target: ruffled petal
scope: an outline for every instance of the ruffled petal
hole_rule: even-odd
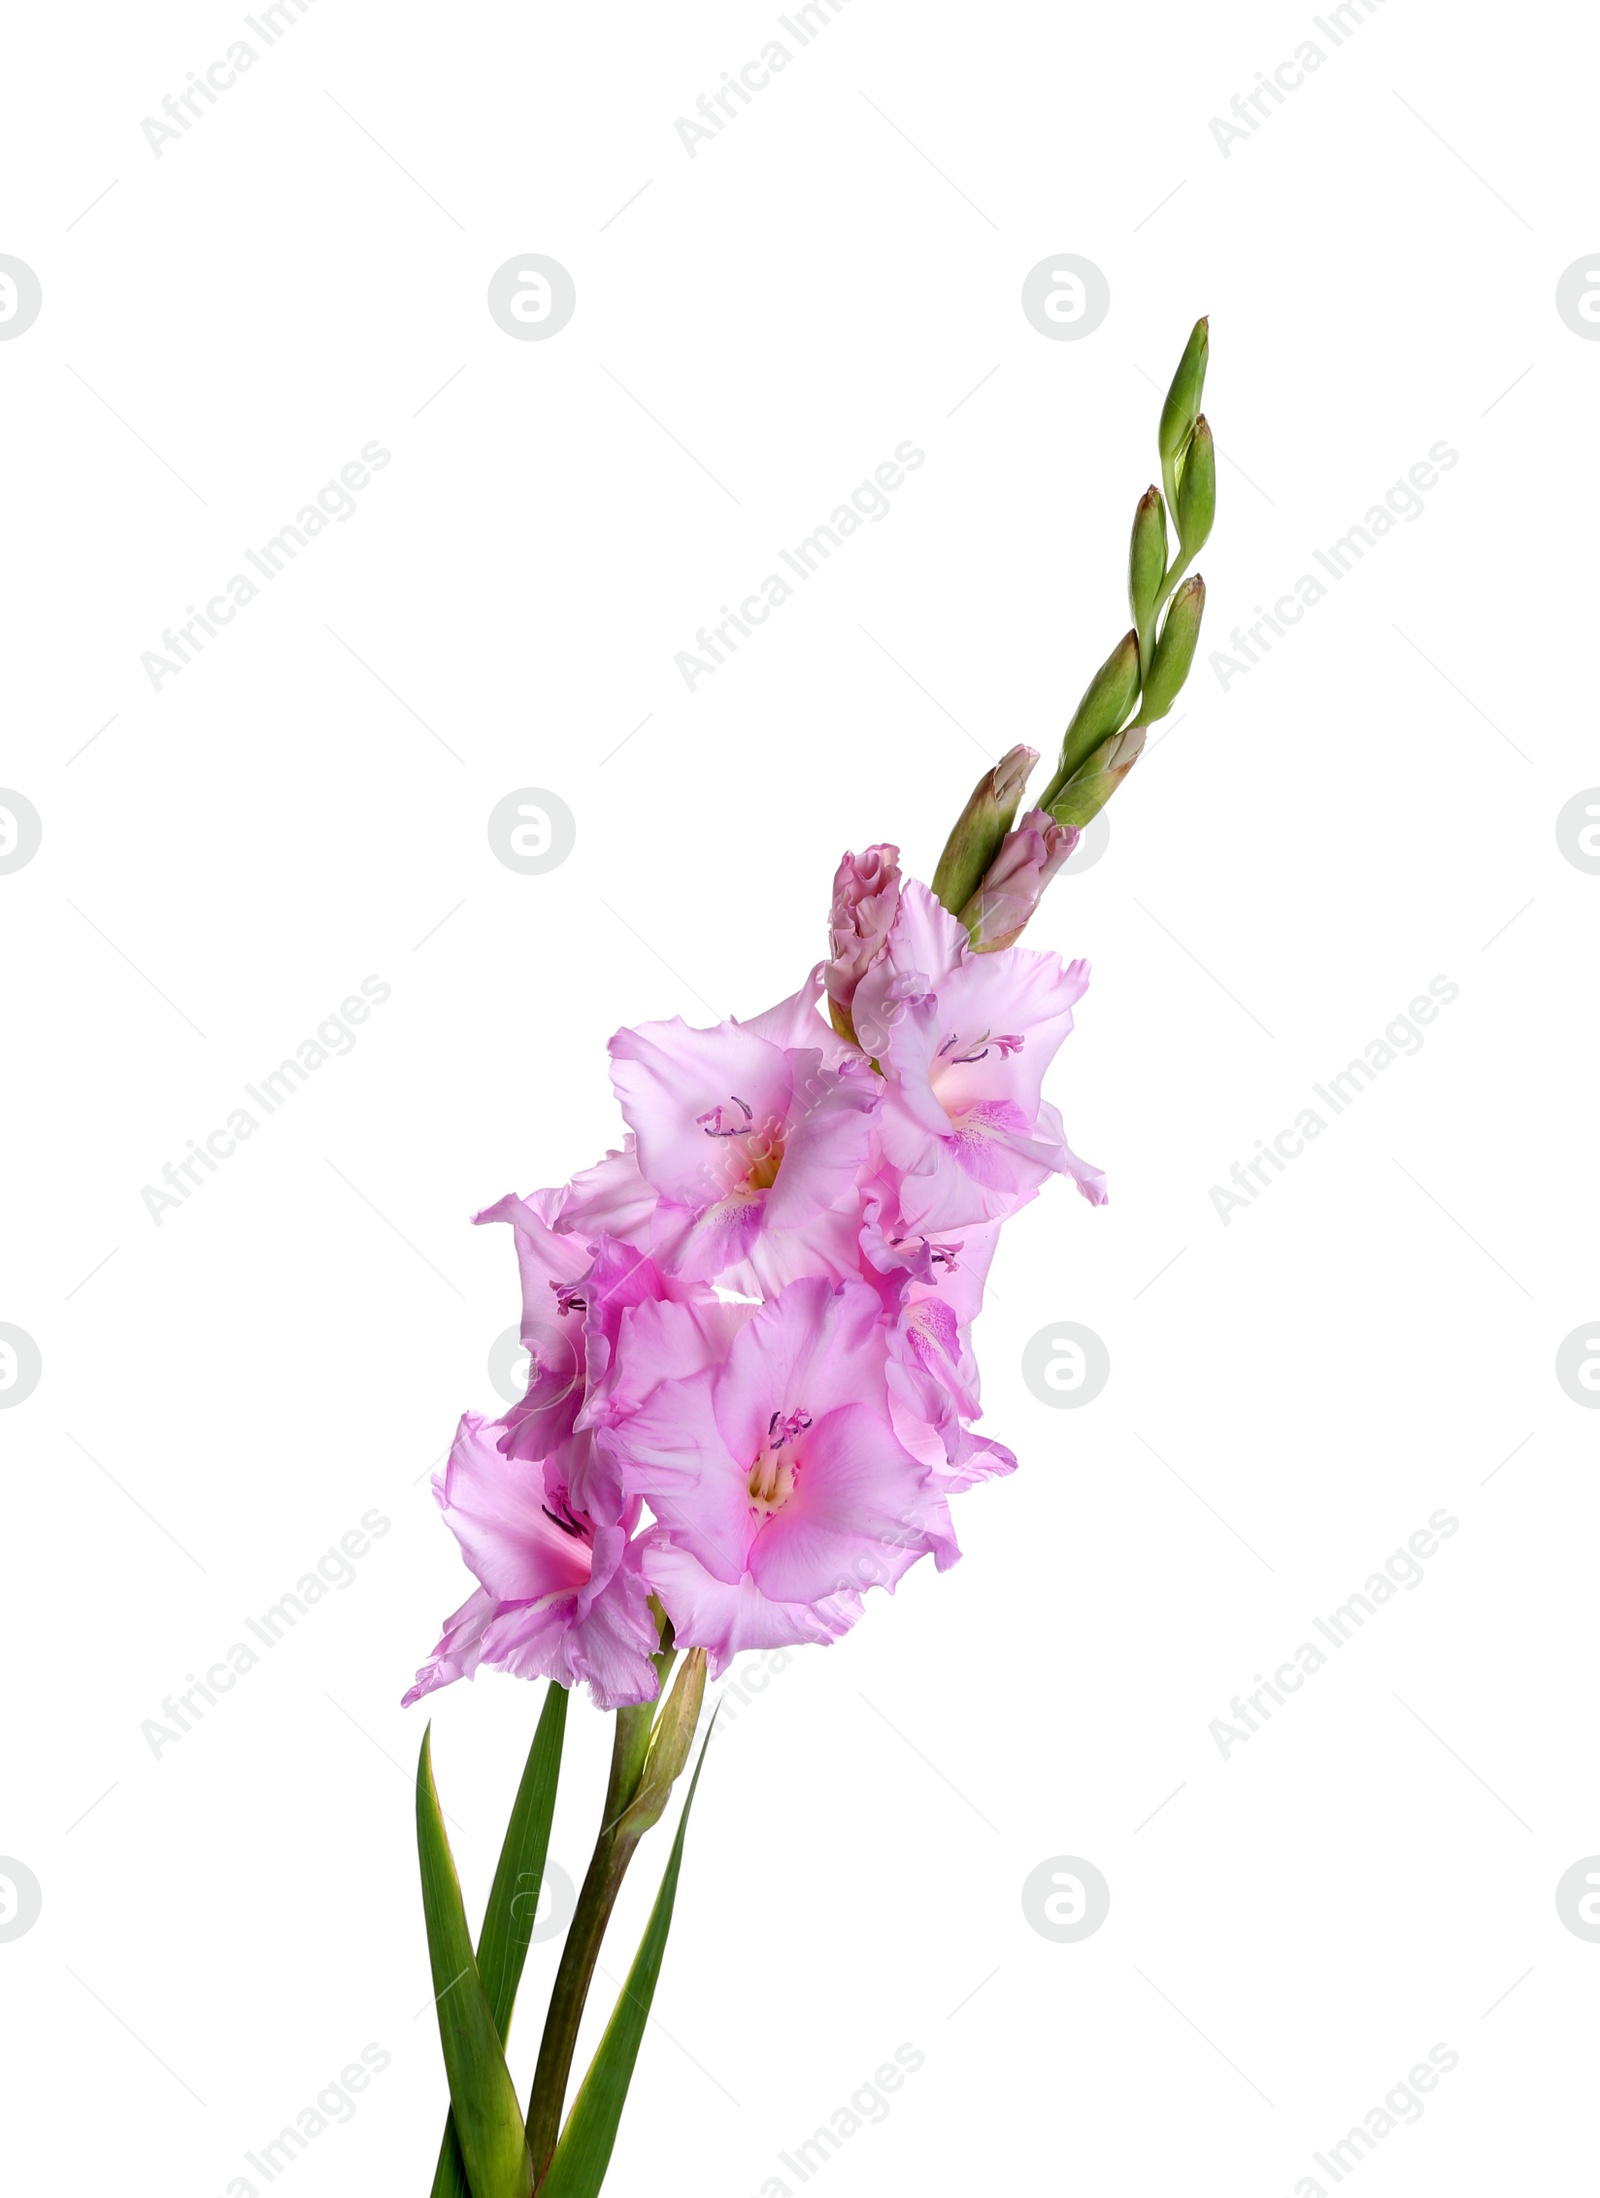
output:
[[[683,1646],[705,1648],[711,1677],[718,1678],[740,1651],[815,1643],[826,1646],[849,1630],[861,1615],[862,1599],[854,1592],[828,1596],[815,1604],[775,1602],[766,1596],[748,1571],[733,1583],[717,1579],[668,1535],[649,1537],[642,1556],[646,1578],[672,1619],[675,1639]]]

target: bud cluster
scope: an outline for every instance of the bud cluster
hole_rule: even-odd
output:
[[[1205,600],[1204,580],[1186,573],[1210,535],[1215,512],[1216,462],[1212,432],[1200,409],[1209,357],[1208,320],[1196,322],[1164,402],[1157,435],[1163,487],[1150,486],[1136,506],[1128,555],[1128,591],[1133,624],[1091,679],[1066,730],[1056,771],[1039,802],[1011,829],[1037,751],[1017,746],[979,782],[949,838],[932,885],[938,899],[964,922],[979,952],[1010,944],[1019,935],[1044,887],[1143,751],[1146,727],[1169,714],[1195,657]],[[1169,543],[1169,518],[1177,537],[1175,551]]]

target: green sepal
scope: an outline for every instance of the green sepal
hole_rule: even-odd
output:
[[[988,869],[1015,816],[1027,780],[1039,751],[1021,744],[1008,751],[978,782],[948,838],[932,880],[931,890],[944,907],[954,914],[964,906]]]
[[[1199,554],[1210,534],[1214,520],[1216,499],[1216,458],[1213,437],[1203,414],[1196,420],[1179,481],[1176,521],[1184,564]]]
[[[1196,650],[1204,608],[1205,584],[1200,575],[1193,576],[1176,589],[1166,613],[1142,699],[1138,722],[1143,726],[1154,722],[1169,712],[1189,673]]]
[[[1168,502],[1175,508],[1177,499],[1177,465],[1200,413],[1209,354],[1208,320],[1203,317],[1195,324],[1164,401],[1158,431],[1158,444]]]
[[[1144,745],[1144,729],[1137,723],[1107,738],[1049,803],[1049,813],[1057,823],[1084,828],[1111,797],[1139,757]]]
[[[634,1842],[657,1823],[666,1809],[673,1786],[685,1766],[701,1711],[707,1674],[706,1652],[698,1647],[687,1653],[670,1693],[654,1721],[648,1751],[630,1803],[615,1825],[617,1836]]]
[[[1128,579],[1130,610],[1139,639],[1142,662],[1148,660],[1153,639],[1151,628],[1167,563],[1167,530],[1161,492],[1152,485],[1138,501],[1130,536]]]
[[[1121,728],[1138,698],[1140,687],[1138,634],[1132,630],[1125,634],[1090,681],[1065,732],[1059,768],[1038,805],[1048,811],[1062,789],[1109,735]]]

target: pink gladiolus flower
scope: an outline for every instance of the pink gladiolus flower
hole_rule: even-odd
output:
[[[640,1174],[634,1138],[629,1134],[620,1149],[609,1151],[601,1161],[577,1174],[559,1197],[558,1227],[586,1242],[606,1234],[643,1248],[647,1247],[658,1195]]]
[[[820,1048],[825,1067],[836,1068],[852,1055],[853,1047],[839,1036],[818,1008],[824,992],[825,964],[817,964],[797,991],[751,1019],[735,1019],[736,1027],[787,1049]]]
[[[598,1521],[575,1504],[559,1472],[547,1461],[507,1458],[496,1445],[494,1426],[469,1413],[462,1419],[445,1473],[434,1480],[435,1495],[481,1587],[447,1623],[442,1641],[403,1700],[407,1704],[487,1664],[527,1678],[551,1678],[569,1688],[585,1682],[601,1708],[655,1699],[659,1680],[651,1656],[660,1645],[636,1546],[628,1541],[639,1511],[636,1503],[615,1519]]]
[[[759,1015],[692,1028],[679,1016],[614,1031],[610,1078],[627,1134],[563,1187],[504,1198],[475,1218],[511,1226],[521,1278],[526,1391],[495,1420],[465,1415],[434,1493],[476,1584],[403,1699],[409,1704],[487,1666],[548,1683],[482,1933],[483,1989],[472,1965],[424,1734],[418,1763],[417,1826],[428,1939],[452,2101],[438,2176],[487,2193],[603,2180],[705,1764],[707,1689],[741,1652],[838,1642],[925,1557],[922,1586],[957,1562],[956,1501],[1018,1463],[985,1426],[975,1334],[1002,1225],[1060,1175],[1103,1204],[1104,1176],[1073,1153],[1043,1085],[1088,983],[1088,965],[1018,945],[1080,828],[1137,760],[1148,722],[1170,710],[1196,641],[1205,583],[1192,575],[1173,597],[1152,665],[1148,528],[1162,495],[1152,487],[1134,524],[1130,588],[1136,622],[1104,660],[1072,715],[1044,807],[1026,805],[1037,749],[1017,744],[984,769],[938,853],[930,887],[904,876],[893,844],[844,853],[832,883],[827,952],[794,989]],[[617,1714],[600,1828],[555,1975],[525,2124],[494,2041],[507,2030],[523,1949],[492,1965],[512,1857],[538,1863],[554,1797],[570,1688]],[[665,1813],[692,1760],[664,1879],[631,1980],[636,2023],[620,2005],[586,2078],[575,2067],[590,1988],[636,1843]],[[744,846],[703,858],[679,916],[743,938],[772,921],[787,856],[781,806],[750,772]],[[1209,338],[1196,322],[1162,413],[1161,454],[1169,503],[1182,467],[1183,548],[1196,553],[1209,524],[1214,454],[1200,405]],[[1012,1552],[1013,1607],[978,1640],[978,1659],[1016,1683],[1027,1581]],[[552,1091],[572,1085],[571,1046],[554,1033],[539,1066]],[[958,1603],[944,1620],[950,1653],[971,1659],[974,1624]],[[769,1875],[744,1871],[744,1910],[770,1918]],[[463,2027],[481,2031],[479,2082],[462,2081]],[[761,1820],[740,1847],[772,1848],[773,1825]]]
[[[908,880],[886,954],[857,988],[854,1014],[861,1044],[878,1058],[889,1085],[875,1127],[884,1162],[898,1176],[901,1218],[911,1232],[935,1232],[1008,1216],[1053,1173],[1070,1174],[1091,1202],[1104,1203],[1104,1176],[1070,1152],[1057,1111],[1041,1099],[1043,1074],[1072,1027],[1072,1007],[1087,986],[1088,965],[1018,948],[992,954],[973,954],[964,928],[918,883]]]
[[[583,1279],[593,1260],[583,1243],[551,1226],[563,1194],[541,1190],[525,1200],[511,1193],[473,1217],[476,1224],[505,1221],[512,1226],[522,1288],[521,1343],[530,1355],[529,1387],[522,1401],[507,1414],[499,1444],[510,1456],[535,1459],[547,1458],[570,1439],[584,1395],[585,1364]]]
[[[740,1646],[832,1638],[855,1621],[866,1586],[893,1586],[909,1565],[947,1537],[942,1505],[925,1468],[899,1441],[892,1425],[879,1298],[866,1284],[814,1277],[792,1283],[740,1325],[720,1363],[660,1383],[632,1414],[604,1435],[629,1496],[646,1500],[659,1525],[644,1538],[643,1566],[684,1644],[705,1647],[719,1671]]]
[[[948,1494],[1016,1468],[1015,1455],[993,1439],[976,1434],[962,1422],[981,1417],[978,1371],[969,1329],[982,1304],[984,1283],[999,1235],[999,1223],[984,1224],[935,1238],[891,1233],[883,1223],[881,1198],[867,1196],[861,1241],[864,1278],[877,1288],[886,1312],[889,1386],[894,1427],[904,1444],[930,1466],[935,1484]]]
[[[1087,980],[1085,965],[1013,948],[983,953],[923,885],[900,879],[892,848],[847,858],[837,883],[830,999],[850,1004],[854,1041],[822,1020],[823,968],[757,1019],[695,1030],[677,1019],[620,1031],[612,1041],[613,1080],[630,1135],[562,1190],[503,1198],[476,1218],[511,1225],[521,1274],[528,1392],[496,1422],[466,1416],[436,1494],[480,1587],[452,1619],[407,1701],[487,1665],[589,1687],[606,1706],[654,1698],[655,1595],[683,1645],[704,1647],[717,1673],[739,1649],[838,1639],[859,1620],[867,1587],[890,1587],[924,1554],[943,1567],[958,1558],[948,1499],[1016,1464],[1010,1450],[974,1428],[982,1413],[971,1335],[1000,1224],[1058,1172],[1101,1199],[1100,1173],[1074,1158],[1040,1086]],[[1010,922],[1063,855],[1066,836],[1030,814],[991,864],[985,922]]]
[[[618,1032],[611,1042],[614,1088],[635,1137],[638,1172],[659,1198],[649,1224],[649,1241],[661,1266],[679,1275],[705,1279],[743,1274],[759,1287],[773,1287],[796,1273],[850,1269],[852,1258],[854,1185],[867,1156],[881,1086],[858,1058],[847,1058],[838,1070],[824,1066],[822,1049],[783,1047],[735,1022],[701,1031],[676,1019]]]

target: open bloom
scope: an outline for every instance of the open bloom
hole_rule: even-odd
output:
[[[436,1497],[480,1588],[447,1623],[441,1642],[404,1699],[407,1704],[487,1664],[530,1678],[552,1678],[569,1689],[584,1681],[602,1708],[653,1699],[659,1687],[652,1655],[660,1644],[635,1546],[629,1544],[637,1503],[612,1520],[597,1520],[574,1503],[562,1476],[548,1461],[507,1458],[497,1446],[495,1426],[467,1413],[460,1424],[445,1473],[433,1480]]]
[[[972,1332],[1000,1225],[1058,1172],[1098,1201],[1103,1180],[1072,1154],[1040,1086],[1087,981],[1086,965],[1013,948],[984,953],[925,886],[901,879],[892,848],[875,848],[841,866],[832,916],[833,959],[762,1016],[697,1030],[676,1019],[618,1031],[610,1049],[627,1139],[562,1189],[504,1198],[476,1218],[511,1226],[521,1274],[528,1390],[498,1421],[465,1417],[436,1494],[479,1587],[451,1620],[408,1701],[486,1665],[589,1687],[607,1707],[654,1698],[660,1609],[685,1647],[704,1647],[716,1672],[740,1649],[836,1639],[858,1622],[870,1586],[890,1588],[924,1554],[944,1568],[958,1557],[949,1500],[1016,1461],[983,1432]],[[1064,843],[1026,817],[990,867],[996,925],[1034,896]],[[826,985],[840,1029],[819,1012]]]
[[[826,1065],[822,1046],[785,1046],[736,1021],[696,1030],[677,1018],[621,1031],[611,1041],[614,1088],[635,1139],[638,1173],[656,1195],[648,1237],[661,1266],[684,1277],[711,1278],[744,1269],[759,1287],[773,1287],[794,1275],[848,1266],[855,1223],[851,1209],[856,1178],[865,1162],[881,1086],[859,1057],[843,1057],[838,1068]]]
[[[865,1200],[861,1244],[862,1276],[876,1288],[884,1307],[891,1411],[897,1434],[930,1468],[933,1484],[947,1494],[1015,1468],[1016,1458],[1003,1444],[975,1432],[964,1423],[981,1417],[978,1368],[971,1341],[971,1325],[982,1305],[985,1280],[999,1236],[1000,1223],[982,1224],[932,1237],[906,1233],[884,1215],[889,1194],[876,1185]]]
[[[1042,1099],[1042,1077],[1072,1027],[1072,1008],[1088,984],[1088,965],[1018,948],[986,955],[972,952],[965,930],[919,883],[909,881],[886,953],[857,988],[854,1015],[860,1043],[877,1056],[888,1086],[875,1127],[884,1160],[899,1178],[899,1208],[913,1231],[943,1230],[1003,1218],[1033,1194],[1052,1172],[1069,1174],[1092,1202],[1104,1202],[1104,1176],[1070,1152],[1058,1112]]]
[[[507,1455],[538,1460],[549,1456],[570,1439],[583,1398],[585,1370],[583,1327],[587,1301],[583,1283],[593,1257],[582,1241],[559,1233],[553,1225],[563,1194],[541,1190],[524,1199],[510,1193],[473,1217],[476,1223],[505,1222],[512,1227],[522,1291],[520,1341],[529,1355],[529,1383],[524,1398],[505,1416],[499,1440]]]
[[[855,1620],[864,1588],[892,1584],[943,1537],[942,1504],[924,1467],[893,1431],[887,1384],[887,1357],[877,1294],[864,1284],[815,1277],[792,1283],[740,1325],[721,1363],[661,1383],[604,1440],[619,1462],[624,1490],[647,1501],[659,1525],[645,1537],[642,1565],[685,1644],[706,1647],[717,1670],[741,1647],[831,1637]]]

